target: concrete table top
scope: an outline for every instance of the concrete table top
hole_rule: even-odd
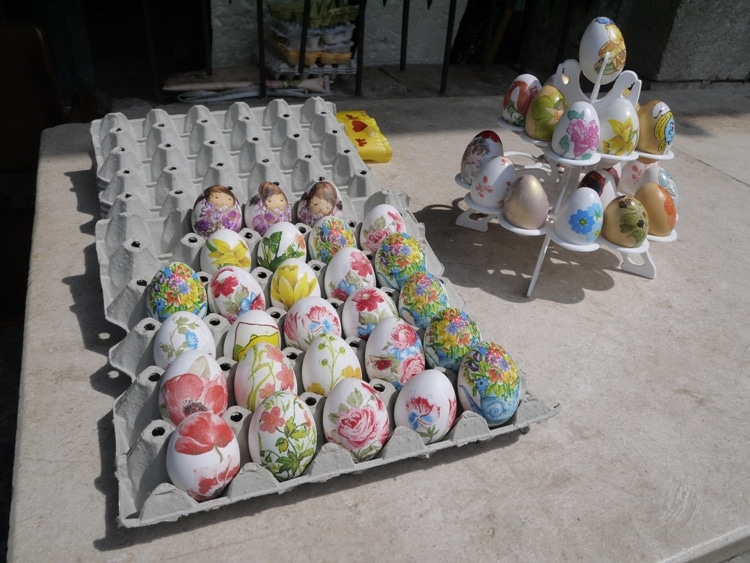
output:
[[[99,209],[88,125],[65,125],[45,131],[42,141],[26,320],[9,546],[9,561],[123,561],[168,560],[189,556],[217,560],[309,560],[646,561],[723,560],[750,549],[750,416],[747,348],[750,343],[747,244],[748,139],[747,89],[645,92],[668,103],[678,119],[673,161],[663,163],[677,182],[680,200],[676,242],[650,244],[657,277],[651,281],[619,270],[620,256],[608,250],[577,254],[551,244],[532,297],[525,296],[542,239],[519,237],[495,223],[484,233],[456,226],[466,192],[453,182],[466,144],[480,129],[498,129],[507,150],[530,150],[520,138],[497,127],[500,97],[343,101],[337,109],[365,109],[376,121],[393,146],[393,161],[371,166],[382,189],[407,192],[411,210],[426,227],[426,237],[486,338],[501,343],[527,375],[529,388],[548,405],[562,404],[562,412],[527,433],[439,452],[428,459],[413,459],[172,521],[136,529],[119,528],[112,406],[132,381],[108,366],[107,353],[125,334],[104,319],[94,235]]]

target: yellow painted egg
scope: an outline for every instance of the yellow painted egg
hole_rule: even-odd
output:
[[[525,132],[530,138],[546,141],[551,141],[555,127],[563,113],[567,108],[567,103],[562,93],[558,89],[551,85],[544,85],[532,102],[527,112],[525,124]]]
[[[648,214],[649,223],[648,234],[659,236],[667,236],[671,233],[675,226],[677,218],[676,208],[670,195],[665,188],[654,182],[647,182],[642,185],[635,194],[635,198],[642,203]]]
[[[640,134],[637,149],[644,153],[662,155],[669,153],[675,135],[675,122],[673,114],[669,107],[664,102],[657,100],[652,100],[640,106],[637,111],[640,129]]]

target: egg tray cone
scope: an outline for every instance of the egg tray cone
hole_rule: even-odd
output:
[[[142,119],[129,119],[115,112],[91,123],[90,131],[95,158],[102,219],[96,223],[95,238],[106,319],[126,330],[123,339],[109,350],[110,365],[132,378],[132,385],[113,402],[120,509],[118,521],[124,527],[145,526],[253,498],[412,457],[426,457],[439,450],[526,429],[532,424],[544,421],[559,412],[559,404],[551,409],[525,390],[516,415],[502,427],[490,429],[484,419],[471,411],[461,414],[444,440],[425,447],[418,434],[406,428],[393,428],[387,445],[375,459],[355,464],[348,452],[333,444],[325,444],[318,415],[319,440],[315,458],[302,476],[279,483],[270,472],[250,461],[247,444],[248,411],[234,404],[230,385],[230,407],[224,416],[239,438],[243,463],[240,472],[219,498],[199,503],[169,483],[165,465],[166,445],[175,426],[161,418],[158,406],[159,381],[164,370],[154,364],[154,337],[162,323],[147,315],[145,290],[153,275],[168,262],[177,261],[191,265],[205,284],[211,277],[200,269],[200,253],[207,240],[192,231],[190,219],[194,203],[205,188],[215,184],[231,186],[240,203],[246,202],[251,190],[263,181],[278,181],[292,203],[315,181],[330,180],[340,191],[346,223],[358,234],[364,215],[377,204],[389,203],[404,217],[407,232],[420,242],[429,272],[441,278],[453,307],[464,308],[464,301],[443,273],[443,267],[426,240],[424,228],[409,210],[408,197],[402,193],[382,191],[335,116],[336,106],[319,98],[310,98],[302,105],[290,105],[278,99],[259,109],[237,101],[225,111],[211,111],[204,106],[193,106],[186,115],[170,115],[161,109],[153,109]],[[226,318],[211,311],[204,319],[216,343],[215,356],[230,379],[234,361],[223,356],[223,344],[230,325]],[[268,304],[271,272],[257,265],[250,271],[263,290]],[[239,232],[248,245],[254,265],[261,236],[247,227]],[[377,382],[382,397],[392,405],[397,392],[389,382]],[[322,282],[327,265],[307,257],[307,262]],[[280,326],[282,337],[285,311],[270,306],[266,310]],[[364,342],[352,337],[348,342],[357,350],[364,372]],[[283,348],[294,362],[299,379],[300,350]],[[319,413],[325,397],[309,397]],[[398,291],[383,288],[397,303]],[[309,238],[310,227],[297,225],[301,232]],[[328,299],[340,313],[342,302]]]

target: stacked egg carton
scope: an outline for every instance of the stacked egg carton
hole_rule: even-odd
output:
[[[406,195],[382,191],[335,118],[335,107],[321,99],[312,98],[294,107],[279,99],[259,109],[238,101],[225,111],[213,112],[202,106],[195,106],[185,115],[170,115],[160,109],[151,110],[143,119],[130,120],[121,114],[110,114],[90,124],[102,215],[95,232],[106,319],[125,329],[127,335],[109,351],[110,364],[134,379],[128,390],[115,400],[113,410],[121,526],[137,527],[175,520],[185,515],[289,489],[411,457],[427,457],[436,451],[527,429],[559,412],[559,404],[550,409],[526,390],[514,418],[501,427],[490,429],[484,419],[473,412],[462,412],[448,435],[441,442],[425,445],[419,435],[406,427],[393,428],[388,442],[377,458],[356,464],[349,453],[336,444],[325,444],[320,414],[326,397],[304,392],[303,397],[316,416],[319,440],[315,458],[302,476],[279,483],[268,470],[250,461],[247,439],[250,412],[234,403],[231,383],[236,362],[222,354],[229,323],[223,316],[211,312],[204,318],[216,341],[216,356],[230,383],[230,407],[222,417],[232,426],[240,444],[242,468],[221,497],[199,503],[171,484],[166,469],[166,449],[174,426],[161,418],[158,405],[159,383],[164,370],[154,364],[153,339],[162,323],[146,314],[145,289],[155,272],[169,262],[178,261],[190,265],[206,284],[210,276],[200,270],[200,253],[206,239],[192,231],[190,218],[196,198],[208,186],[220,184],[231,187],[240,202],[246,202],[251,190],[262,181],[278,181],[294,202],[312,182],[326,179],[338,186],[349,226],[357,232],[367,211],[380,203],[390,203],[403,215],[408,233],[418,239],[425,251],[428,271],[440,277],[444,269],[425,240],[424,229],[409,210]],[[391,409],[398,391],[387,381],[371,380]],[[301,351],[287,346],[283,349],[294,365],[301,389]],[[265,291],[267,300],[271,272],[257,266],[251,272]],[[453,307],[463,308],[463,302],[448,279],[442,278]],[[240,232],[256,256],[259,233],[247,228]],[[364,343],[355,337],[347,339],[364,365]],[[277,320],[283,334],[284,311],[272,307],[266,310]],[[326,265],[312,260],[308,261],[322,281]],[[397,303],[398,292],[387,290]],[[306,237],[310,230],[298,225]]]

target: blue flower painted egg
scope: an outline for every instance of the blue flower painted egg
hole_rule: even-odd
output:
[[[212,332],[204,320],[192,312],[178,311],[166,318],[153,337],[154,364],[166,370],[174,360],[187,351],[201,351],[214,358],[216,351],[216,344]]]
[[[502,346],[494,342],[482,341],[472,347],[462,360],[458,372],[457,388],[459,400],[464,410],[470,410],[482,416],[490,427],[498,426],[508,421],[515,413],[520,402],[520,379],[515,363]]]
[[[601,233],[603,221],[603,210],[600,198],[596,191],[587,187],[579,187],[564,201],[557,213],[555,223],[555,232],[563,240],[572,244],[583,245],[593,244]]]

